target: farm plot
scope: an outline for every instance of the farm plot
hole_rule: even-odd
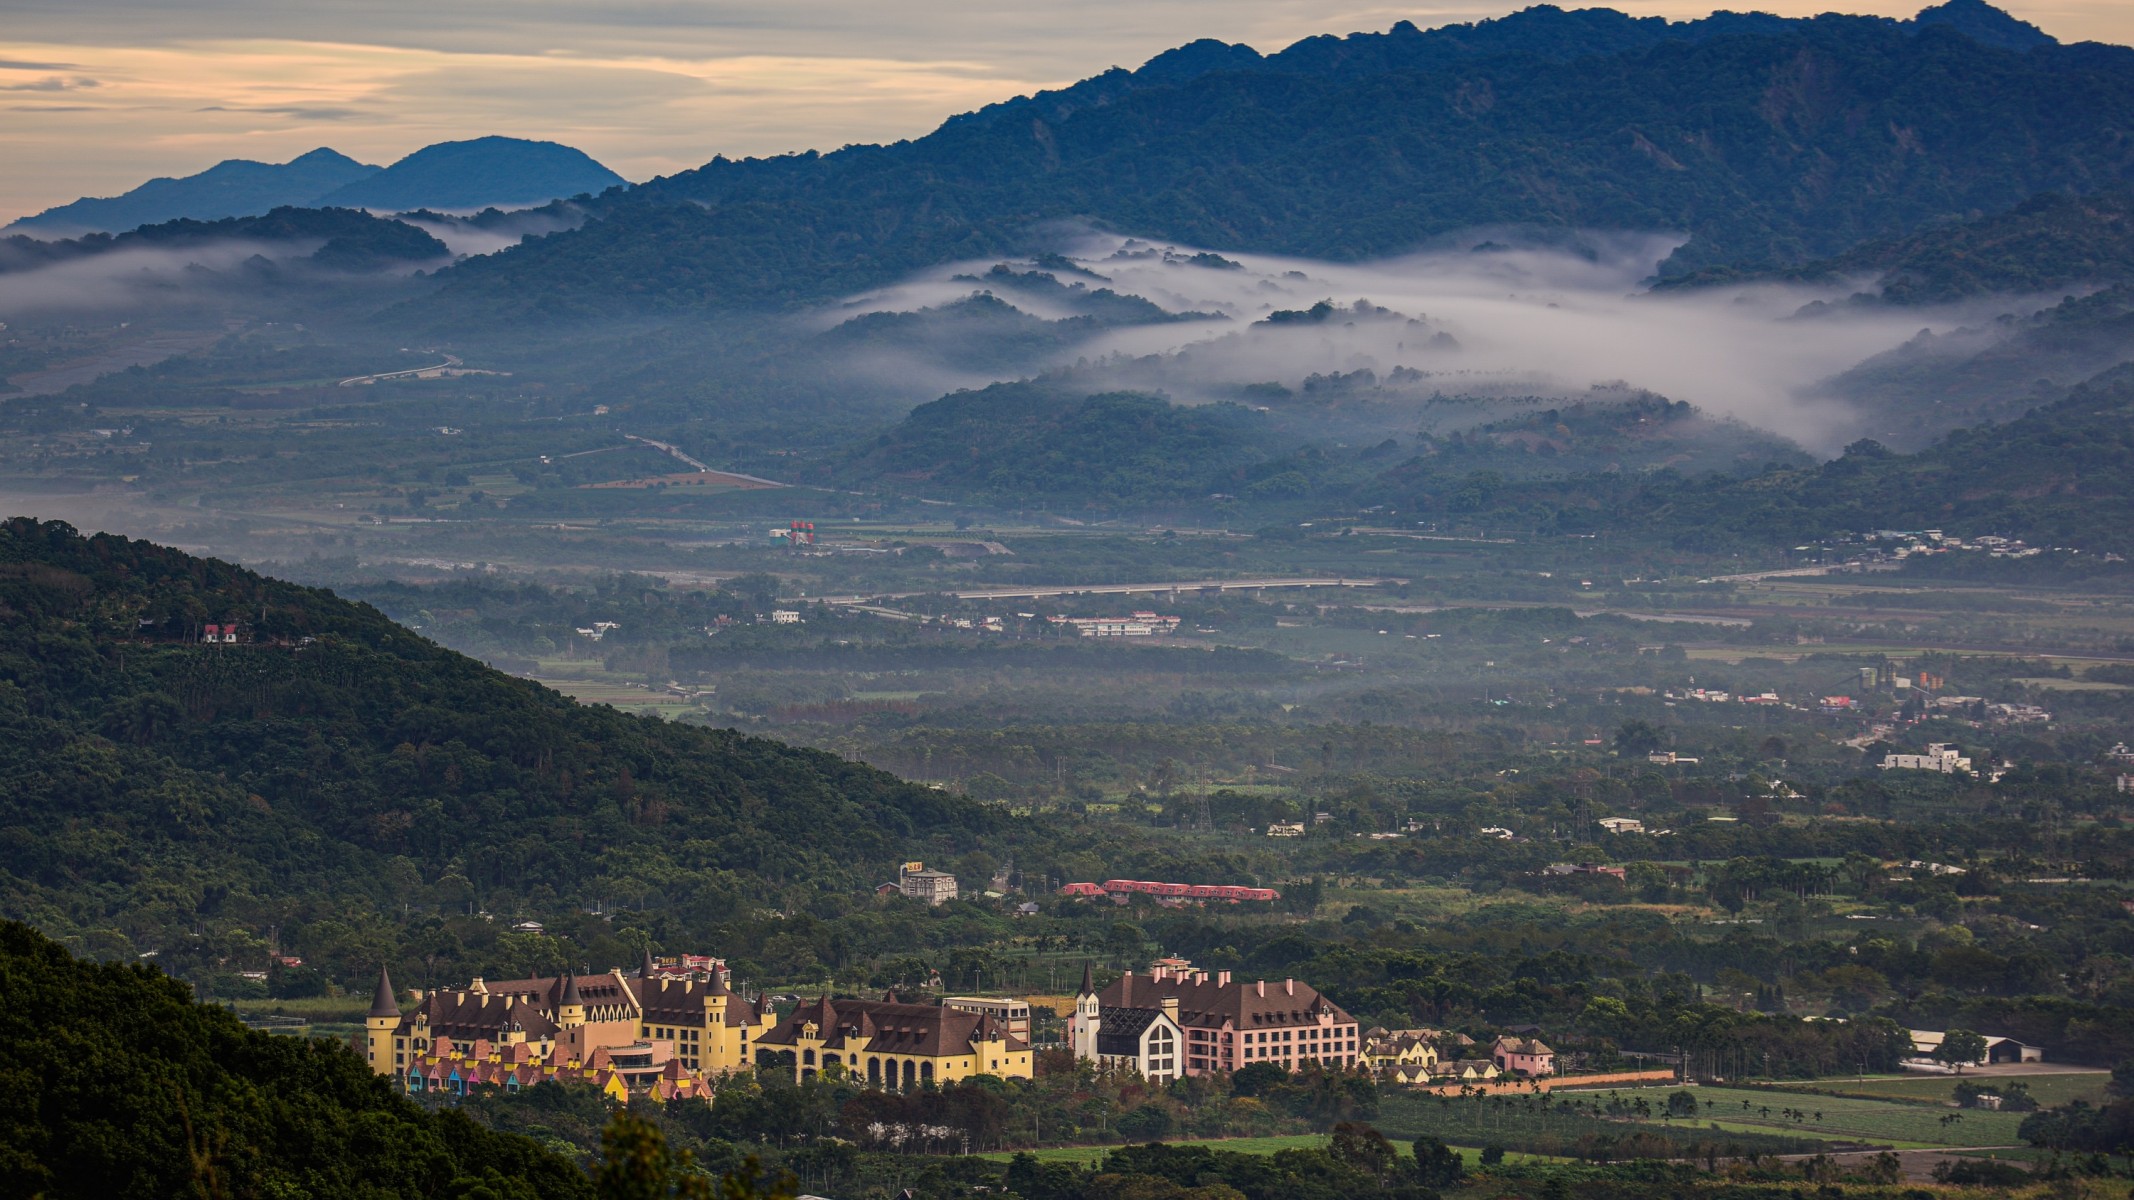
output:
[[[1946,1108],[1899,1099],[1883,1100],[1759,1089],[1708,1087],[1689,1089],[1699,1100],[1699,1115],[1685,1123],[1720,1121],[1734,1127],[1815,1137],[1886,1143],[1904,1142],[1927,1146],[1998,1146],[2019,1144],[2017,1130],[2025,1114]],[[1647,1090],[1649,1100],[1658,1089]]]
[[[2047,1074],[1936,1076],[1873,1077],[1863,1080],[1833,1080],[1782,1086],[1788,1091],[1829,1096],[1897,1099],[1944,1105],[1952,1100],[1955,1087],[1962,1081],[1977,1084],[2022,1084],[2043,1107],[2063,1105],[2079,1099],[2096,1106],[2106,1100],[2105,1087],[2111,1076],[2104,1070]]]

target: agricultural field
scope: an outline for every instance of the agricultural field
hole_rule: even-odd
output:
[[[2021,1083],[2042,1106],[2051,1107],[2079,1100],[2095,1105],[2107,1100],[2105,1086],[2110,1078],[2109,1072],[2094,1070],[2049,1074],[1965,1076],[1919,1075],[1878,1077],[1857,1081],[1838,1080],[1782,1086],[1783,1090],[1823,1096],[1899,1099],[1941,1105],[1951,1103],[1955,1087],[1960,1081]]]
[[[1886,1100],[1786,1092],[1775,1090],[1702,1087],[1693,1090],[1703,1108],[1695,1124],[1718,1122],[1725,1128],[1884,1144],[1910,1143],[1919,1146],[1995,1146],[2019,1144],[2017,1132],[2025,1114],[1937,1107],[1899,1099]],[[1645,1097],[1656,1105],[1673,1089],[1644,1089]]]
[[[1167,1143],[1178,1146],[1202,1146],[1225,1152],[1270,1155],[1287,1150],[1323,1148],[1329,1139],[1324,1134],[1298,1134],[1269,1136],[1210,1139],[1181,1139]],[[1040,1161],[1093,1165],[1117,1148],[1109,1145],[1043,1147],[1029,1152]],[[1564,1161],[1545,1156],[1507,1151],[1504,1161],[1509,1164],[1541,1163]],[[1468,1167],[1473,1168],[1480,1163],[1481,1147],[1451,1147],[1459,1153]],[[1002,1151],[976,1156],[1001,1161],[1011,1160],[1015,1153]]]
[[[576,679],[556,679],[544,678],[536,681],[586,704],[603,704],[627,711],[672,717],[682,713],[700,711],[700,706],[696,701],[630,684]]]

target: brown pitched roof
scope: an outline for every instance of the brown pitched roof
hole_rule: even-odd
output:
[[[933,1057],[971,1053],[975,1042],[991,1040],[1005,1041],[1012,1050],[1027,1046],[990,1016],[940,1006],[824,998],[805,1003],[758,1039],[758,1045],[796,1045],[803,1025],[813,1020],[827,1049],[903,1054]]]
[[[665,978],[625,980],[645,1020],[689,1025],[697,1023],[704,1013],[704,997],[723,996],[727,998],[723,1022],[728,1027],[758,1024],[758,1005],[732,992],[715,974],[711,980]]]
[[[1101,1007],[1159,1007],[1163,998],[1175,996],[1179,999],[1179,1024],[1189,1028],[1219,1028],[1226,1024],[1240,1030],[1316,1024],[1321,1013],[1330,1013],[1334,1023],[1349,1023],[1353,1018],[1304,982],[1292,981],[1218,984],[1213,976],[1197,975],[1185,978],[1167,974],[1162,978],[1129,972],[1106,987],[1099,996]]]
[[[419,1024],[427,1023],[431,1038],[443,1037],[463,1041],[485,1038],[499,1041],[504,1033],[519,1032],[534,1040],[553,1036],[559,1028],[548,1011],[516,994],[494,995],[455,991],[432,993],[403,1018],[398,1032],[409,1033]]]

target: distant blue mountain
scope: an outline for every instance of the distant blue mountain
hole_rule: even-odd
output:
[[[491,136],[468,141],[439,143],[415,152],[382,171],[351,182],[317,199],[323,205],[401,211],[415,208],[476,209],[487,207],[525,207],[584,193],[597,193],[627,181],[581,151],[557,143]]]
[[[319,148],[281,165],[232,159],[189,178],[157,178],[117,197],[83,199],[16,221],[10,231],[60,237],[92,232],[120,232],[181,219],[209,221],[260,215],[281,207],[345,207],[400,211],[424,208],[444,210],[529,207],[627,182],[583,152],[556,143],[486,136],[469,141],[439,143],[417,151],[386,168],[360,163],[331,149]]]
[[[183,178],[156,178],[117,197],[81,199],[17,221],[11,229],[64,236],[87,232],[118,232],[179,219],[212,220],[263,214],[281,206],[303,206],[331,191],[381,171],[379,167],[360,163],[329,148],[319,148],[280,165],[240,159],[227,160],[201,173]]]

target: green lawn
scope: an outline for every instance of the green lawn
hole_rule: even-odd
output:
[[[1285,1150],[1318,1148],[1326,1145],[1327,1137],[1321,1133],[1213,1139],[1178,1139],[1167,1144],[1181,1146],[1205,1146],[1227,1152],[1269,1155]],[[1041,1161],[1094,1165],[1117,1146],[1101,1145],[1050,1147],[1028,1151]],[[1506,1163],[1534,1163],[1562,1161],[1537,1155],[1506,1153]],[[1474,1147],[1455,1147],[1469,1167],[1478,1166],[1481,1150]],[[1007,1162],[1017,1151],[988,1152],[978,1157]]]
[[[1748,1131],[1786,1132],[1806,1136],[1931,1146],[1991,1146],[2020,1144],[2016,1132],[2025,1114],[1934,1107],[1915,1102],[1719,1087],[1690,1088],[1701,1102],[1696,1124],[1719,1122],[1725,1127]],[[1799,1121],[1781,1114],[1788,1108],[1806,1111],[1807,1116]],[[1655,1101],[1674,1089],[1648,1089],[1647,1098]],[[1960,1118],[1943,1124],[1948,1115]]]

